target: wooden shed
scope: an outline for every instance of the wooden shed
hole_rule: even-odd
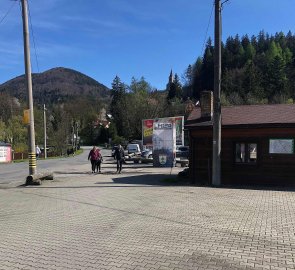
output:
[[[222,115],[221,144],[221,184],[256,184],[260,185],[269,184],[276,184],[280,185],[291,184],[295,184],[295,154],[294,150],[295,130],[295,104],[278,104],[274,105],[249,105],[222,107],[221,111]],[[189,131],[190,145],[190,168],[189,166],[190,177],[193,183],[212,184],[212,113],[202,113],[203,108],[208,109],[208,106],[194,108],[187,120],[185,127]],[[209,108],[212,108],[212,98]]]

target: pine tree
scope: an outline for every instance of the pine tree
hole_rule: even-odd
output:
[[[183,89],[183,98],[186,100],[189,96],[189,98],[192,97],[193,93],[193,69],[192,65],[189,65],[182,76],[183,86],[182,91]]]
[[[287,82],[286,71],[286,67],[284,62],[282,58],[278,56],[276,56],[272,61],[268,67],[268,71],[265,84],[269,87],[266,90],[267,96],[270,102],[274,102],[274,97],[282,96],[286,96],[288,95]]]
[[[196,99],[198,99],[200,98],[200,94],[202,90],[202,58],[198,57],[193,67],[193,73],[192,90],[192,97]]]
[[[174,82],[173,82],[175,86],[175,97],[179,99],[182,99],[183,94],[182,89],[181,82],[180,84],[179,76],[176,74],[175,73]]]
[[[119,135],[122,135],[124,128],[124,116],[122,113],[122,107],[124,107],[124,100],[126,92],[126,88],[124,84],[123,84],[118,76],[116,76],[113,81],[112,83],[112,87],[111,92],[112,100],[110,106],[110,110],[112,115]]]
[[[170,88],[166,89],[168,90],[167,99],[169,101],[175,98],[176,96],[176,87],[174,83],[172,82],[173,83],[169,83],[168,86]]]

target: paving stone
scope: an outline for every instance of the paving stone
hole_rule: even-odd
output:
[[[153,169],[144,173],[125,170],[125,174],[117,175],[110,174],[90,175],[83,173],[73,176],[65,175],[57,177],[55,181],[45,183],[38,187],[0,189],[0,270],[33,269],[75,270],[98,269],[180,269],[185,270],[208,269],[222,270],[235,269],[295,269],[295,192],[287,190],[263,190],[197,187],[164,185],[159,179],[174,176],[177,170],[170,175],[170,169]],[[109,165],[109,170],[113,170],[113,164],[104,164],[105,168]]]

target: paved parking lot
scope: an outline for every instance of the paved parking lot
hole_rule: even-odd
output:
[[[266,269],[295,269],[295,193],[291,191],[283,191],[194,187],[167,184],[181,168],[174,168],[170,176],[170,169],[146,168],[140,165],[135,168],[126,169],[122,175],[113,174],[115,164],[104,164],[104,174],[98,175],[89,174],[88,163],[87,168],[56,172],[56,181],[49,181],[38,187],[0,188],[0,269],[124,269]]]

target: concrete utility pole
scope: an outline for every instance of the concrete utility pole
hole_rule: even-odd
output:
[[[46,160],[47,156],[47,132],[46,117],[46,108],[44,103],[44,113],[43,111],[44,117],[44,157]]]
[[[29,153],[28,152],[29,159],[29,174],[32,175],[36,174],[36,160],[35,137],[34,120],[33,103],[32,85],[31,70],[30,52],[29,41],[28,19],[27,4],[27,0],[21,0],[22,8],[23,29],[24,47],[25,72],[26,78],[26,85],[28,93],[28,97],[29,117],[30,115],[28,130],[29,143],[28,147]]]
[[[77,147],[79,142],[78,139],[78,133],[79,127],[79,123],[77,120],[76,125],[76,132],[75,145],[76,149],[75,147],[75,151],[77,151]]]
[[[220,101],[221,79],[221,0],[215,0],[215,26],[214,49],[214,98],[213,109],[214,107],[213,114],[213,153],[212,176],[212,184],[215,186],[220,186],[221,182],[221,105]]]

